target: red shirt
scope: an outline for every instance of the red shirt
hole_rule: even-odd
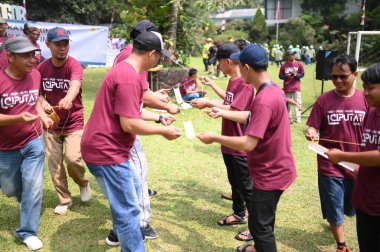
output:
[[[249,84],[246,84],[244,78],[239,77],[232,80],[231,78],[229,81],[226,92],[226,96],[224,100],[224,105],[229,105],[233,108],[240,111],[250,111],[251,105],[254,95],[253,86]],[[230,120],[223,119],[222,120],[222,135],[229,136],[243,136],[243,125]],[[247,153],[243,151],[234,150],[224,146],[221,146],[222,153],[240,156],[247,156]]]
[[[193,91],[197,89],[198,85],[196,79],[191,80],[190,77],[185,77],[187,78],[184,78],[179,88],[180,90],[181,96],[183,97],[187,94],[186,91],[186,90]]]
[[[350,97],[341,97],[333,90],[330,91],[320,96],[315,103],[311,113],[307,122],[307,125],[316,129],[319,130],[320,138],[348,142],[361,143],[362,132],[363,128],[363,122],[368,107],[364,97],[362,91],[356,89],[354,95]],[[325,176],[350,179],[354,179],[353,174],[349,172],[344,168],[331,162],[327,159],[319,155],[317,156],[318,164],[318,173]],[[359,151],[361,148],[357,145],[338,143],[321,140],[318,142],[323,146],[329,149],[336,148],[344,151],[355,152]]]
[[[70,86],[70,81],[76,80],[82,83],[83,75],[83,68],[77,60],[69,56],[65,64],[59,68],[54,66],[51,59],[46,60],[37,66],[37,70],[41,73],[41,92],[51,106],[57,106],[60,100],[65,97]],[[68,133],[83,129],[84,122],[84,118],[82,100],[82,90],[81,88],[73,103],[71,110],[63,110],[55,109],[55,110],[60,118],[60,122],[54,132],[61,133],[63,127],[63,133]]]
[[[35,106],[39,96],[40,80],[41,78],[39,72],[35,70],[28,74],[21,80],[17,80],[13,79],[6,74],[4,68],[0,72],[0,113],[8,115],[17,115],[23,112],[28,112],[35,115],[37,114]],[[36,120],[33,124],[18,123],[7,126],[0,126],[0,150],[15,150],[24,147],[29,142],[41,134],[40,120]]]
[[[130,118],[140,118],[142,106],[142,100],[144,91],[139,76],[131,65],[124,61],[112,68],[106,75],[98,91],[92,113],[85,127],[81,142],[81,151],[84,160],[89,163],[99,165],[105,165],[118,164],[126,161],[130,159],[130,149],[133,145],[135,140],[135,135],[123,131],[120,124],[119,116]]]
[[[282,90],[276,86],[266,86],[256,94],[256,96],[252,103],[251,110],[251,118],[247,127],[245,135],[256,137],[260,139],[255,149],[248,153],[248,167],[253,181],[253,185],[256,189],[269,191],[278,190],[285,190],[292,184],[296,177],[296,168],[291,146],[291,135],[289,118],[284,96]]]
[[[296,61],[292,62],[294,63],[287,62],[282,65],[280,69],[279,75],[294,74],[295,76],[298,74],[304,74],[304,70],[303,66],[300,62]],[[283,88],[285,92],[289,92],[300,91],[301,89],[301,82],[299,78],[293,77],[288,77],[284,82],[284,88]]]
[[[357,180],[356,181],[353,196],[353,202],[355,207],[369,215],[374,216],[380,217],[380,167],[372,167],[360,166]],[[371,107],[368,112],[365,122],[363,133],[363,143],[366,145],[362,147],[361,151],[367,151],[380,150],[380,116],[376,116],[376,108]]]
[[[41,51],[35,51],[36,65],[37,65],[41,62],[42,54],[41,56]],[[36,48],[40,49],[40,45],[36,42],[32,42],[31,40],[31,42],[34,46]]]
[[[115,65],[128,58],[132,52],[133,48],[134,47],[130,44],[129,44],[125,46],[116,57],[115,60],[114,65]],[[144,87],[144,89],[149,89],[148,74],[148,72],[147,71],[143,71],[139,74]]]

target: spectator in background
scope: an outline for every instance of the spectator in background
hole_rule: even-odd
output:
[[[23,32],[26,36],[37,49],[40,49],[40,46],[37,42],[40,36],[40,29],[31,23],[25,23],[24,26]],[[36,65],[37,65],[44,60],[41,54],[41,51],[36,51],[35,55],[36,59]]]
[[[302,104],[301,93],[301,83],[300,79],[304,77],[304,70],[303,65],[299,62],[295,60],[295,52],[292,50],[288,50],[287,54],[288,56],[287,62],[282,65],[280,69],[279,76],[280,79],[284,80],[284,85],[283,89],[287,98],[293,99],[296,103],[300,105]],[[295,106],[296,122],[299,123],[301,122],[301,109],[297,106]],[[291,104],[287,103],[287,107],[289,114],[289,118],[291,114],[290,105]]]
[[[0,17],[0,69],[5,69],[8,65],[8,59],[6,51],[3,47],[5,47],[1,45],[10,38],[7,34],[8,23],[7,22],[4,18]]]
[[[203,90],[198,89],[198,85],[197,80],[198,76],[197,75],[197,69],[191,68],[189,71],[189,77],[184,78],[184,79],[180,85],[180,91],[184,101],[191,101],[191,100],[203,97],[206,93],[206,90],[202,89]]]
[[[276,49],[275,54],[275,60],[277,67],[280,67],[282,63],[283,57],[283,53],[279,45]]]
[[[117,34],[115,35],[114,36],[111,41],[112,43],[112,48],[114,49],[118,49],[119,37],[119,35]]]
[[[300,61],[301,61],[301,53],[300,46],[298,45],[295,46],[297,47],[292,50],[295,52],[295,60]]]
[[[216,57],[217,47],[218,41],[214,41],[212,46],[209,49],[208,55],[209,61],[209,70],[208,74],[213,74],[213,72],[216,76],[216,67],[217,61]]]
[[[209,49],[212,45],[212,40],[211,38],[207,38],[204,42],[203,48],[202,51],[202,57],[205,68],[205,71],[206,73],[209,69]]]
[[[121,34],[119,35],[118,48],[119,49],[123,49],[125,47],[126,43],[125,39],[123,38]]]

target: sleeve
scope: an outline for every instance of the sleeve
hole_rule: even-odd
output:
[[[285,67],[283,64],[280,69],[279,76],[279,78],[283,80],[287,80],[287,77],[285,73]]]
[[[297,74],[297,78],[299,79],[305,76],[303,75],[305,74],[303,65],[300,63],[299,64],[299,69]]]
[[[81,64],[77,61],[75,60],[71,66],[70,69],[70,81],[77,80],[81,82],[82,85],[83,75],[83,68]]]
[[[262,139],[263,139],[272,117],[273,112],[272,111],[267,105],[258,104],[254,104],[251,113],[251,119],[249,123],[248,124],[245,134],[250,136],[255,137]]]
[[[253,89],[252,89],[245,85],[239,85],[236,91],[234,99],[230,106],[235,109],[242,111],[246,110],[249,104],[252,100],[253,94]]]
[[[115,98],[114,113],[118,115],[130,118],[140,118],[140,108],[142,104],[142,89],[139,82],[139,79],[135,79],[135,81],[131,80],[124,82],[120,82],[116,84],[115,93]]]
[[[321,128],[323,117],[323,110],[322,108],[320,99],[317,99],[317,100],[314,105],[307,122],[306,125],[307,125],[314,128],[318,130]]]
[[[40,75],[40,80],[39,95],[43,95],[41,96],[45,97],[43,82],[41,75],[42,77],[42,73],[40,73],[44,70],[42,69],[45,64],[41,63],[42,64],[38,64],[36,68],[37,71]]]

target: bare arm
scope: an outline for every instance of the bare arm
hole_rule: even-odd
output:
[[[231,149],[240,150],[247,152],[251,151],[255,149],[259,141],[259,138],[255,137],[247,136],[235,137],[219,135],[209,132],[205,132],[197,135],[197,136],[202,142],[206,144],[210,144],[214,142],[220,143],[222,145],[231,148]]]
[[[332,149],[326,153],[331,161],[334,163],[338,163],[342,161],[344,161],[354,163],[365,166],[372,167],[380,167],[380,152],[377,150],[361,152],[344,152],[340,150],[336,149]]]
[[[173,104],[169,104],[162,101],[157,97],[150,91],[146,91],[143,95],[143,101],[145,106],[148,107],[152,108],[165,110],[172,114],[175,114],[180,112],[180,110],[178,106]]]
[[[204,85],[210,86],[217,95],[222,99],[224,99],[226,95],[226,91],[218,87],[210,78],[206,77],[201,77],[199,78]]]
[[[39,117],[28,112],[23,112],[17,115],[12,115],[0,114],[0,126],[6,126],[13,125],[17,123],[22,123],[31,124],[39,118]]]
[[[318,137],[318,130],[312,127],[308,127],[305,134],[306,139],[310,141],[316,141]]]
[[[214,107],[210,109],[206,111],[205,111],[208,115],[214,118],[218,118],[220,117],[233,121],[244,124],[248,119],[250,115],[250,112],[248,111],[244,111],[230,110],[232,109],[226,110],[220,108]]]

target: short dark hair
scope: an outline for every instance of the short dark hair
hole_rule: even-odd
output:
[[[198,70],[194,68],[190,68],[189,71],[189,77],[193,76],[193,75],[197,74]]]
[[[357,70],[357,62],[354,56],[350,55],[342,55],[335,57],[332,63],[331,68],[335,65],[339,67],[342,71],[343,65],[347,64],[349,67],[352,73],[356,72]]]
[[[261,64],[255,65],[257,66],[252,66],[247,63],[246,63],[242,61],[240,61],[243,65],[246,64],[250,66],[254,71],[259,72],[263,72],[267,71],[268,66],[268,62],[266,62]]]
[[[249,44],[251,44],[247,41],[242,39],[238,39],[233,42],[239,49],[241,51]]]
[[[366,84],[380,84],[380,62],[379,62],[371,64],[362,74],[361,77],[362,81]]]

